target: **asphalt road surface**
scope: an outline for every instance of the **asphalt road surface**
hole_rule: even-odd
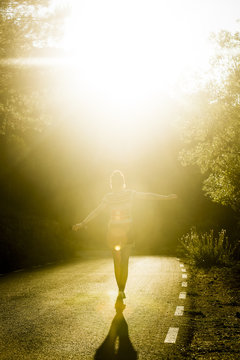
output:
[[[24,359],[35,360],[59,360],[78,359],[82,360],[95,359],[114,359],[117,353],[119,358],[126,359],[154,360],[165,359],[181,359],[180,354],[191,333],[190,322],[187,316],[175,316],[176,306],[184,306],[184,311],[189,305],[189,299],[179,299],[180,292],[188,290],[182,287],[182,269],[177,258],[167,257],[130,257],[129,277],[126,289],[126,307],[122,315],[116,313],[114,306],[117,293],[117,289],[114,277],[112,258],[96,258],[80,259],[71,263],[62,263],[6,275],[0,278],[0,360],[20,360]],[[179,328],[176,343],[164,343],[165,339],[170,327]]]

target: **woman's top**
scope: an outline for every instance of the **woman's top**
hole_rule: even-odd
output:
[[[132,222],[132,208],[133,200],[135,197],[139,199],[160,200],[167,200],[176,198],[176,195],[172,194],[167,196],[158,194],[151,193],[137,192],[134,190],[125,189],[118,192],[113,192],[106,194],[101,202],[98,207],[89,214],[82,223],[85,224],[89,223],[92,220],[104,209],[108,208],[110,213],[110,220],[109,224],[123,224]]]
[[[109,210],[110,215],[110,219],[109,224],[116,224],[131,223],[132,221],[132,205],[134,197],[135,197],[136,191],[127,189],[117,192],[112,192],[105,195],[102,201]]]

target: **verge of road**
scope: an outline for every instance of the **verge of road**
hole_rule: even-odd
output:
[[[209,270],[198,269],[190,264],[188,270],[191,275],[189,280],[188,295],[192,302],[192,309],[188,315],[191,319],[193,332],[191,341],[184,356],[189,359],[206,360],[235,360],[240,359],[240,263],[235,267],[213,268]]]

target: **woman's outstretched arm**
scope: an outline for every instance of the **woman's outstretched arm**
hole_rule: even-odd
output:
[[[102,201],[97,208],[96,208],[91,212],[89,214],[82,222],[77,224],[73,225],[72,229],[73,231],[77,231],[84,227],[91,221],[96,217],[98,216],[100,212],[106,208],[106,203],[103,201]]]
[[[136,192],[136,198],[140,199],[153,200],[172,200],[177,198],[177,195],[175,194],[165,195],[167,196],[154,193]]]

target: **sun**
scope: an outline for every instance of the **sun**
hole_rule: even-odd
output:
[[[154,131],[158,132],[164,136],[167,132],[169,115],[165,116],[163,108],[176,91],[177,85],[184,72],[190,72],[201,66],[206,62],[207,54],[206,45],[201,38],[201,27],[196,25],[196,19],[191,11],[189,0],[171,0],[167,1],[155,0],[91,0],[85,1],[67,0],[71,7],[71,14],[66,21],[64,35],[61,44],[69,56],[73,75],[68,91],[70,100],[69,108],[73,108],[72,103],[77,93],[77,103],[81,103],[81,119],[84,117],[87,124],[88,135],[96,145],[115,156],[124,157],[141,152],[154,137]],[[74,128],[82,128],[80,116],[76,116]],[[67,124],[73,126],[73,120]]]
[[[71,6],[71,12],[64,25],[64,35],[60,44],[67,54],[68,65],[61,75],[67,82],[62,95],[65,102],[69,99],[66,108],[71,110],[73,114],[70,121],[68,115],[68,127],[81,131],[85,125],[86,137],[91,138],[94,145],[108,153],[124,158],[142,151],[152,142],[157,133],[164,138],[169,131],[172,104],[177,97],[181,100],[181,87],[185,82],[190,89],[195,82],[193,74],[207,69],[212,51],[208,38],[211,31],[219,31],[229,7],[227,2],[222,5],[221,12],[216,13],[216,8],[220,5],[218,0],[195,2],[191,0],[100,0],[52,0],[57,2],[61,1]],[[236,15],[229,13],[229,20]]]
[[[201,51],[202,44],[198,41],[199,35],[191,17],[177,0],[167,2],[152,0],[147,1],[125,0],[119,1],[107,0],[100,1],[90,0],[86,2],[71,0],[72,12],[65,25],[65,32],[62,45],[74,59],[81,82],[81,86],[93,96],[100,98],[102,103],[106,102],[115,106],[122,105],[126,107],[139,106],[151,102],[153,98],[160,97],[162,93],[170,92],[183,72],[202,65],[206,60],[206,49]]]

